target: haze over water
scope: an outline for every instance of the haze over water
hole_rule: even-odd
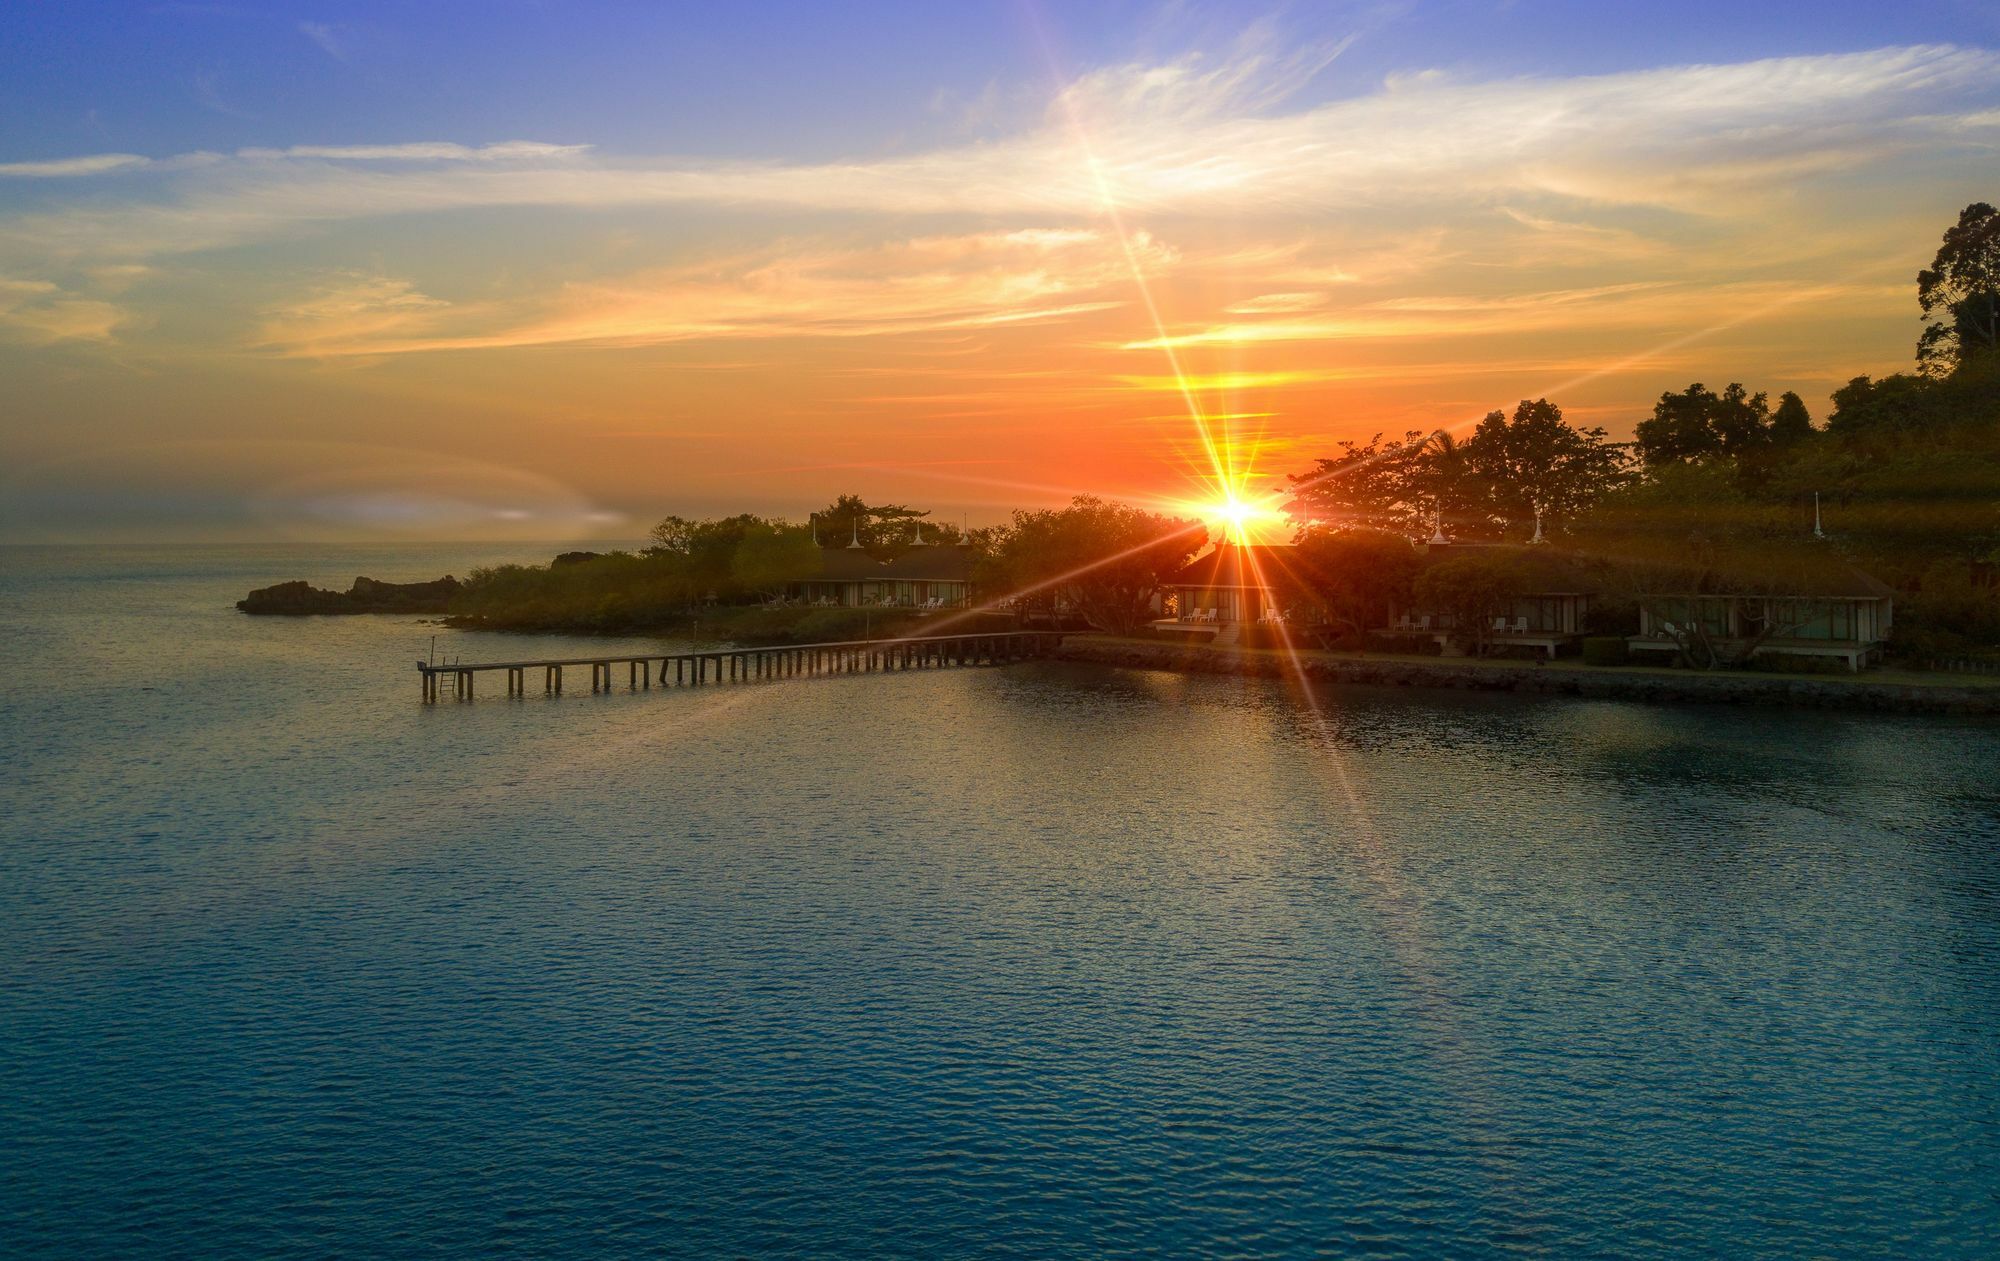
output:
[[[0,1250],[11,1256],[518,1255],[1273,1255],[1986,1256],[2000,1231],[2000,731],[1992,722],[1338,690],[1318,716],[1280,685],[1042,664],[744,687],[421,706],[412,666],[432,631],[408,618],[244,619],[229,604],[250,587],[293,577],[411,580],[506,556],[463,549],[0,549],[0,958]],[[564,641],[447,633],[439,647],[472,659],[567,653]]]

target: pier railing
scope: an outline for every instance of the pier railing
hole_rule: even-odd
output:
[[[1002,663],[1046,656],[1063,639],[1061,632],[1011,631],[1005,632],[760,647],[735,647],[666,654],[620,653],[557,659],[438,664],[418,661],[424,703],[440,700],[443,680],[450,679],[456,700],[472,700],[476,674],[504,671],[508,697],[526,696],[530,672],[540,672],[543,692],[554,696],[563,692],[565,669],[589,667],[592,692],[613,690],[617,666],[624,666],[630,691],[662,686],[695,686],[835,674],[852,674]]]

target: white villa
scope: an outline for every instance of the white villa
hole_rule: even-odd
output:
[[[820,571],[815,577],[791,584],[787,596],[798,603],[836,607],[897,607],[921,609],[955,609],[969,605],[972,552],[963,546],[929,544],[912,547],[890,561],[880,561],[859,547],[822,547]]]
[[[1426,549],[1425,566],[1471,553],[1504,557],[1519,566],[1529,579],[1529,590],[1513,599],[1508,607],[1495,616],[1479,637],[1489,647],[1515,647],[1539,650],[1553,660],[1561,648],[1581,642],[1595,584],[1573,557],[1546,544],[1432,543]],[[1385,634],[1425,636],[1446,648],[1466,638],[1452,614],[1415,603],[1405,605],[1391,601],[1386,625],[1375,629]]]
[[[1817,573],[1795,575],[1764,593],[1712,592],[1669,594],[1640,602],[1640,633],[1627,640],[1633,653],[1681,653],[1692,640],[1701,639],[1725,654],[1778,654],[1837,658],[1856,671],[1881,653],[1893,624],[1893,590],[1872,576],[1838,562],[1816,567]]]

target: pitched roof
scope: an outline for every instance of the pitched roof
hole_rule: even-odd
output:
[[[970,549],[960,546],[930,545],[911,548],[886,562],[879,561],[865,550],[844,548],[822,548],[820,581],[966,581],[969,577],[973,555]]]
[[[1424,569],[1451,560],[1471,556],[1503,560],[1524,576],[1530,592],[1537,595],[1593,594],[1603,588],[1603,580],[1588,569],[1584,558],[1551,544],[1475,543],[1454,542],[1446,545],[1432,544],[1424,548],[1420,564]]]
[[[1270,577],[1297,565],[1296,550],[1290,545],[1256,545],[1223,543],[1191,561],[1165,582],[1165,586],[1203,589],[1262,588],[1270,585]]]

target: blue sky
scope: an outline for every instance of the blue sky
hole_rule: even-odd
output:
[[[1423,66],[1481,79],[1524,74],[1594,74],[1659,65],[1860,50],[1890,44],[2000,44],[2000,6],[1965,2],[1742,4],[1519,3],[1212,5],[937,2],[678,4],[501,3],[364,4],[22,3],[0,10],[0,158],[16,161],[114,149],[157,157],[197,149],[453,139],[466,143],[531,138],[635,152],[804,158],[894,151],[949,135],[992,84],[1005,94],[1088,66],[1146,56],[1168,57],[1240,30],[1252,11],[1300,42],[1360,37],[1309,89],[1323,100],[1369,89],[1385,75]]]

